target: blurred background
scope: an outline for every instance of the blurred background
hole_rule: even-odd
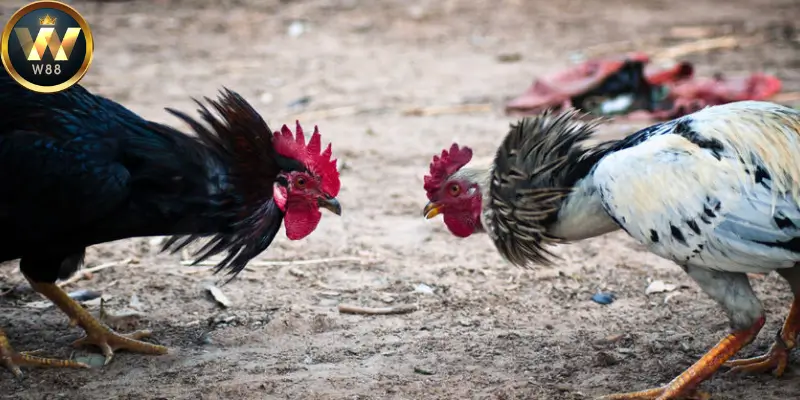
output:
[[[342,218],[324,217],[319,229],[307,240],[290,243],[281,232],[273,246],[237,279],[222,288],[230,303],[225,307],[206,293],[206,285],[220,280],[207,269],[182,266],[181,257],[157,253],[160,238],[133,239],[91,248],[86,266],[112,265],[70,286],[102,292],[109,311],[136,313],[135,325],[147,327],[172,354],[159,357],[120,353],[109,366],[89,371],[28,370],[26,382],[17,382],[0,369],[0,397],[12,399],[204,398],[381,399],[583,399],[615,391],[640,389],[667,382],[720,338],[727,321],[679,268],[648,253],[621,232],[558,249],[564,263],[553,269],[526,271],[504,264],[485,236],[457,239],[446,233],[440,220],[424,221],[420,213],[426,201],[421,182],[432,156],[455,141],[473,147],[477,158],[490,158],[515,116],[505,114],[506,103],[526,92],[533,82],[590,61],[642,51],[658,67],[677,61],[691,63],[696,77],[746,77],[754,73],[766,73],[782,82],[774,100],[796,107],[800,102],[800,3],[796,0],[543,1],[537,0],[235,0],[131,1],[69,1],[90,23],[95,41],[94,62],[80,84],[152,120],[182,127],[163,107],[194,112],[193,98],[214,97],[223,86],[239,92],[260,111],[273,130],[299,119],[304,126],[318,124],[324,141],[331,141],[342,170]],[[0,322],[18,350],[40,349],[49,356],[71,356],[67,345],[82,334],[78,328],[67,330],[64,316],[22,287],[25,281],[14,264],[0,267]],[[779,381],[767,375],[737,378],[719,374],[705,386],[719,399],[786,399],[800,393],[800,374],[791,371]],[[782,282],[768,275],[754,284],[771,317],[760,338],[741,355],[756,355],[766,350],[792,296]],[[341,315],[335,309],[341,303],[382,306],[416,303],[422,308],[413,314],[381,317]],[[621,119],[602,128],[609,138],[631,132],[646,123]],[[598,291],[614,291],[618,300],[606,307],[588,300]],[[2,0],[0,14],[4,22],[26,1]],[[654,279],[670,283],[670,292],[644,293]]]

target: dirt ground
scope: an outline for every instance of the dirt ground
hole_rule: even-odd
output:
[[[525,271],[503,262],[485,235],[460,240],[447,233],[440,219],[425,221],[420,214],[426,200],[421,183],[431,156],[455,140],[473,146],[478,157],[490,157],[513,118],[502,115],[502,101],[522,92],[536,75],[563,68],[575,54],[605,54],[633,49],[653,51],[706,36],[735,35],[742,47],[687,54],[701,75],[765,70],[785,80],[784,91],[800,91],[800,4],[795,0],[552,1],[400,0],[173,1],[73,2],[92,25],[96,46],[94,62],[82,84],[156,121],[177,124],[162,108],[195,109],[190,97],[214,96],[223,85],[237,91],[254,104],[274,128],[299,118],[307,127],[317,123],[342,163],[341,219],[327,212],[318,230],[304,241],[290,242],[283,235],[247,270],[222,289],[234,304],[224,310],[205,294],[204,285],[221,280],[207,269],[182,266],[180,255],[158,254],[157,238],[131,239],[90,248],[87,267],[132,258],[138,262],[109,268],[68,288],[102,290],[112,313],[137,308],[144,314],[136,326],[153,330],[154,340],[170,348],[168,356],[149,356],[120,352],[108,366],[89,370],[28,369],[22,382],[0,369],[0,399],[467,399],[580,399],[665,384],[725,335],[728,321],[718,307],[676,266],[649,253],[622,232],[555,249],[565,259],[556,267]],[[0,267],[0,300],[0,322],[16,348],[61,357],[87,357],[95,349],[73,349],[69,344],[83,333],[54,308],[37,308],[43,298],[29,291],[14,262]],[[719,399],[787,400],[800,394],[800,358],[796,353],[785,377],[716,375],[702,386]],[[786,313],[792,295],[776,274],[753,282],[768,312],[768,322],[758,339],[740,354],[748,357],[766,351]],[[417,312],[393,316],[340,315],[335,306],[341,303],[375,306],[420,304]],[[491,110],[433,115],[405,115],[410,107],[440,107],[466,103],[492,103]],[[680,286],[670,293],[644,294],[650,279]],[[597,291],[615,292],[617,301],[607,306],[589,300]],[[4,21],[24,2],[3,0],[0,10]],[[613,136],[632,131],[636,126],[615,123],[603,128]]]

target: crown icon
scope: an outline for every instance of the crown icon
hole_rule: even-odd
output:
[[[40,18],[39,19],[40,25],[54,25],[56,24],[56,20],[57,18],[50,17],[47,13],[44,17]]]

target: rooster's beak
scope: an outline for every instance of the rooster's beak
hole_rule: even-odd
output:
[[[327,197],[322,197],[318,199],[318,203],[319,207],[327,209],[340,217],[342,212],[341,206],[337,199],[333,197],[329,197],[325,196]]]
[[[441,206],[438,204],[431,202],[429,202],[425,207],[423,211],[423,214],[426,219],[431,219],[435,217],[440,214]]]

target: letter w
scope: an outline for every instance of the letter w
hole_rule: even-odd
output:
[[[34,43],[28,28],[14,28],[23,51],[26,56],[28,61],[40,61],[45,53],[45,49],[49,47],[50,52],[55,61],[67,61],[73,49],[81,30],[79,27],[72,27],[68,28],[62,42],[54,28],[50,27],[40,28]]]

